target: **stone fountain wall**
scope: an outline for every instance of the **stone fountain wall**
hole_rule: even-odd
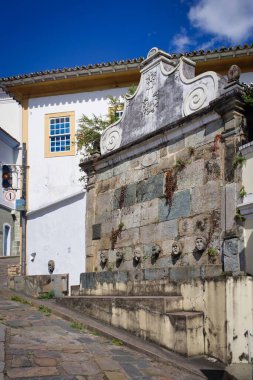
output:
[[[243,116],[240,100],[240,86],[235,82],[227,85],[224,79],[211,72],[194,77],[194,63],[183,58],[179,63],[173,62],[168,55],[153,48],[144,62],[140,84],[135,95],[127,99],[122,119],[108,128],[101,137],[101,157],[96,156],[81,165],[88,175],[87,218],[86,232],[87,250],[87,271],[126,271],[139,269],[187,266],[222,265],[225,271],[239,272],[243,268],[243,239],[236,209],[241,184],[240,167],[235,164],[238,146],[244,137],[242,128]]]

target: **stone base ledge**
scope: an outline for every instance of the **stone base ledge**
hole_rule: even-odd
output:
[[[57,297],[63,297],[68,295],[68,286],[69,278],[68,274],[58,274],[56,275],[44,275],[22,276],[14,276],[8,277],[8,287],[12,290],[23,293],[29,296],[37,297],[41,294],[53,291],[56,298]]]

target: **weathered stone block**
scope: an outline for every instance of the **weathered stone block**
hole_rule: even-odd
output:
[[[159,204],[159,199],[154,199],[152,200],[141,204],[140,209],[140,224],[138,225],[142,226],[154,223],[157,223],[159,220],[158,216]]]
[[[195,248],[195,241],[197,236],[193,236],[195,235],[191,236],[188,236],[180,240],[182,245],[183,251],[184,253],[188,253],[192,255],[193,252]]]
[[[201,270],[203,274],[204,279],[205,278],[214,277],[222,275],[222,265],[218,265],[214,264],[215,265],[206,265],[201,267]]]
[[[207,183],[207,182],[217,180],[221,178],[222,169],[221,166],[221,160],[218,158],[212,158],[208,160],[206,160],[205,165],[205,177],[204,182]]]
[[[128,229],[129,228],[139,227],[140,226],[141,212],[141,206],[138,204],[135,205],[127,207],[124,207],[121,211],[121,221],[124,225],[124,228]]]
[[[178,150],[182,150],[185,146],[185,139],[180,138],[179,140],[175,141],[176,140],[169,142],[168,148],[166,149],[168,149],[168,153],[171,154],[180,151]]]
[[[237,203],[237,185],[234,183],[230,183],[232,184],[227,184],[222,190],[222,201],[221,206],[222,204],[221,213],[221,223],[223,231],[229,231],[234,229],[236,224],[234,218],[235,218]]]
[[[130,168],[131,170],[131,161],[126,161],[124,162],[120,164],[119,164],[113,168],[113,175],[116,176],[117,176],[129,170]]]
[[[140,227],[140,242],[144,244],[155,243],[159,244],[160,242],[174,239],[177,234],[177,222],[175,221],[167,221],[157,224],[151,224],[146,226]]]
[[[132,206],[132,205],[136,203],[136,184],[131,184],[123,188],[123,187],[116,189],[114,193],[113,204],[113,209],[115,209]]]
[[[168,152],[167,151],[167,147],[163,147],[165,148],[161,148],[160,151],[160,158],[166,157]]]
[[[96,206],[95,213],[97,215],[112,211],[113,196],[113,192],[112,191],[108,191],[108,192],[97,195],[95,202]]]
[[[126,172],[122,173],[114,178],[115,180],[115,186],[112,188],[119,188],[122,186],[123,186],[138,182],[144,179],[144,171],[141,166],[140,166],[133,169],[131,169]]]
[[[106,169],[106,170],[100,173],[97,173],[96,178],[96,180],[100,181],[101,180],[106,180],[112,177],[113,175],[113,169]]]
[[[163,174],[158,174],[158,175],[151,177],[146,180],[142,181],[141,182],[137,184],[136,192],[137,198],[137,202],[143,202],[151,200],[155,198],[158,198],[163,196],[164,185],[163,184]]]
[[[137,245],[139,241],[139,228],[132,228],[125,230],[123,229],[117,241],[116,246],[117,247],[124,247]]]
[[[204,160],[198,160],[190,164],[186,165],[186,166],[182,171],[178,173],[177,178],[177,189],[180,190],[189,189],[189,188],[202,186],[204,183]]]
[[[101,224],[96,224],[92,225],[92,240],[97,240],[101,239]]]
[[[157,269],[147,268],[149,269],[144,269],[144,279],[147,281],[159,280],[164,278],[168,278],[169,274],[169,268],[161,268]]]
[[[170,155],[172,156],[161,159],[158,165],[156,165],[156,171],[159,172],[168,170],[168,169],[173,167],[175,163],[175,159],[174,155]]]
[[[111,189],[115,188],[116,184],[116,177],[114,177],[107,180],[99,181],[97,185],[97,189],[96,190],[97,194],[102,193],[104,193],[111,190]]]
[[[208,211],[221,208],[220,207],[221,201],[221,190],[220,183],[215,181],[211,181],[206,184],[206,185],[196,188],[195,187],[192,191],[192,212],[193,214],[197,214]]]
[[[224,271],[229,272],[235,272],[240,270],[239,261],[239,244],[238,238],[233,238],[229,239],[225,239],[223,247],[224,263]]]
[[[171,281],[175,281],[184,282],[190,281],[193,277],[194,278],[200,277],[200,267],[186,266],[184,267],[174,267],[169,269],[169,276]]]
[[[163,256],[167,256],[170,257],[171,255],[172,249],[172,245],[174,241],[174,239],[168,239],[170,240],[165,240],[161,242],[161,247]]]
[[[190,198],[191,200],[190,191],[188,190],[182,190],[184,191],[176,192],[173,196],[172,204],[171,208],[166,204],[166,200],[161,198],[160,202],[159,209],[159,220],[162,221],[176,219],[180,217],[182,217],[190,215]]]
[[[203,143],[203,140],[205,136],[205,128],[202,127],[202,128],[197,131],[196,130],[185,138],[185,146],[188,147],[194,147],[198,144]]]
[[[182,236],[190,236],[194,235],[195,236],[203,234],[205,235],[209,233],[211,225],[211,217],[210,213],[205,213],[189,218],[181,218],[178,223],[179,229],[179,235]]]

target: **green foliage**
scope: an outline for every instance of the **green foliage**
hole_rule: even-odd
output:
[[[209,247],[207,251],[208,256],[211,257],[215,257],[219,255],[217,254],[219,254],[217,249],[213,247]]]
[[[50,299],[54,298],[54,292],[53,290],[51,291],[42,293],[37,297],[40,299]]]
[[[77,146],[78,150],[85,148],[87,156],[100,151],[100,138],[102,133],[110,124],[110,120],[105,120],[100,116],[93,115],[90,119],[87,115],[83,115],[79,121],[79,126],[76,134]]]
[[[112,339],[111,343],[116,346],[122,346],[123,344],[123,342],[121,340],[117,339]]]
[[[244,222],[246,220],[244,216],[242,215],[241,214],[239,209],[237,209],[236,211],[235,218],[234,216],[235,221],[240,222]]]
[[[51,314],[51,309],[43,305],[39,305],[38,310],[47,316],[50,316]]]
[[[78,150],[85,148],[85,155],[89,156],[95,153],[100,152],[100,139],[101,135],[106,128],[110,125],[114,123],[118,120],[118,111],[121,111],[123,108],[123,104],[120,99],[112,96],[108,96],[109,116],[107,117],[98,116],[94,114],[90,117],[84,115],[79,119],[79,123],[78,128],[76,135],[76,141]],[[129,88],[127,94],[123,97],[126,98],[134,94],[136,90],[136,86],[133,85]]]
[[[175,165],[174,165],[176,169],[181,170],[183,170],[186,166],[186,164],[185,160],[184,160],[180,158],[176,159]]]
[[[80,331],[84,331],[85,330],[85,326],[81,323],[77,321],[72,322],[70,325],[73,329],[75,329]]]
[[[242,186],[240,190],[239,194],[241,198],[245,197],[247,194],[247,193],[244,186]]]
[[[135,94],[137,87],[136,85],[133,85],[129,87],[127,92],[125,96],[125,98],[127,98],[133,96]]]
[[[248,106],[253,107],[253,83],[252,83],[248,85],[244,84],[244,95],[243,93],[242,97],[244,101]]]
[[[19,296],[11,296],[11,300],[14,301],[24,304],[30,305],[31,307],[32,303],[23,298]]]
[[[234,170],[235,169],[238,167],[242,168],[242,167],[246,162],[246,158],[244,156],[240,155],[236,155],[234,158],[233,163]]]

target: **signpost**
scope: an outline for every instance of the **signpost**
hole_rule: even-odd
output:
[[[4,196],[6,201],[12,202],[15,201],[16,197],[16,192],[12,190],[7,190],[9,191],[4,192]]]

